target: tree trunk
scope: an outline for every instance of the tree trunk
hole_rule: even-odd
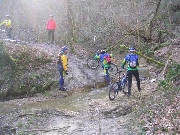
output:
[[[162,0],[158,0],[155,12],[150,20],[148,29],[147,30],[146,35],[147,39],[149,39],[150,40],[152,36],[152,34],[153,22],[154,22],[159,11],[160,5]]]
[[[73,27],[73,15],[72,17],[73,13],[72,15],[71,2],[68,0],[67,1],[67,24],[68,28],[67,26],[68,38],[68,42],[71,42],[73,39],[74,28]]]

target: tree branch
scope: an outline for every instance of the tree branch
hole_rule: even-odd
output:
[[[135,53],[142,57],[155,63],[156,64],[160,65],[161,66],[165,66],[165,64],[155,60],[154,59],[144,55],[142,53],[135,51]],[[124,49],[128,49],[126,50],[130,49],[124,45],[120,45],[120,48]]]

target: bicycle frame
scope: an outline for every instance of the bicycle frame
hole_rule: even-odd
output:
[[[124,94],[127,94],[127,90],[126,92],[125,89],[128,83],[127,77],[127,73],[122,75],[124,76],[122,77],[120,77],[120,75],[122,71],[121,69],[118,73],[119,74],[118,79],[119,77],[118,81],[113,83],[110,88],[109,93],[109,98],[110,100],[114,100],[120,91],[123,91]]]
[[[0,29],[0,39],[6,39],[7,38],[7,34],[6,30],[2,29]]]
[[[36,37],[35,36],[36,34],[34,30],[32,29],[34,28],[28,27],[29,28],[24,28],[19,26],[19,30],[14,34],[14,39],[18,41],[25,41],[25,42],[29,43],[33,42],[32,43],[37,41]]]

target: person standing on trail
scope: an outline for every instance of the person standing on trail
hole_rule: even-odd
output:
[[[52,15],[50,15],[50,19],[47,21],[46,28],[48,32],[48,44],[51,44],[49,43],[54,44],[54,35],[56,28],[56,21],[54,20]]]
[[[108,70],[110,69],[111,65],[110,66],[111,62],[111,58],[115,57],[111,54],[108,54],[105,50],[101,50],[97,52],[95,56],[95,58],[100,60],[101,63],[102,61],[102,67],[104,71],[104,75],[106,80],[109,85],[111,82]]]
[[[68,66],[67,68],[68,64],[68,59],[66,55],[67,53],[68,48],[65,46],[64,45],[61,49],[60,53],[58,55],[58,59],[57,63],[59,74],[60,72],[59,86],[59,90],[63,91],[67,90],[64,88],[64,79],[65,75],[68,75]]]
[[[10,18],[10,16],[8,15],[6,15],[6,19],[0,24],[0,26],[4,25],[6,28],[6,33],[8,38],[11,38],[12,36],[12,24]]]
[[[131,94],[131,90],[132,80],[132,76],[133,74],[135,78],[136,78],[138,90],[140,93],[141,89],[140,86],[140,82],[138,68],[139,64],[138,55],[137,55],[133,52],[135,52],[135,49],[133,48],[129,48],[129,54],[125,56],[124,60],[123,60],[121,68],[124,69],[125,64],[128,63],[127,71],[128,83],[128,93],[127,93],[129,97]]]

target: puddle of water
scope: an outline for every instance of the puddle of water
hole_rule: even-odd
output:
[[[62,110],[77,111],[75,112],[80,111],[84,109],[84,107],[88,106],[89,101],[87,100],[94,99],[99,99],[104,98],[108,93],[108,89],[106,88],[102,88],[104,89],[99,89],[93,90],[89,92],[78,93],[74,93],[73,95],[63,98],[62,98],[51,100],[44,101],[32,103],[33,104],[28,104],[23,106],[24,109],[29,109],[27,108],[33,109],[53,109]]]
[[[16,103],[11,102],[11,104],[4,102],[0,102],[0,115],[3,115],[9,113],[7,112],[12,112],[13,110],[32,109],[36,110],[43,109],[49,109],[66,110],[73,111],[77,112],[82,110],[89,105],[89,100],[94,99],[101,99],[107,96],[108,94],[108,90],[107,88],[104,88],[100,89],[95,89],[89,92],[74,93],[73,95],[63,98],[56,99],[43,101],[31,103],[30,104],[20,105],[21,106],[14,104]]]
[[[5,104],[2,102],[0,102],[0,117],[5,114],[9,112],[13,112],[12,111],[17,109],[18,107],[18,105],[10,104],[6,104],[5,102]]]

